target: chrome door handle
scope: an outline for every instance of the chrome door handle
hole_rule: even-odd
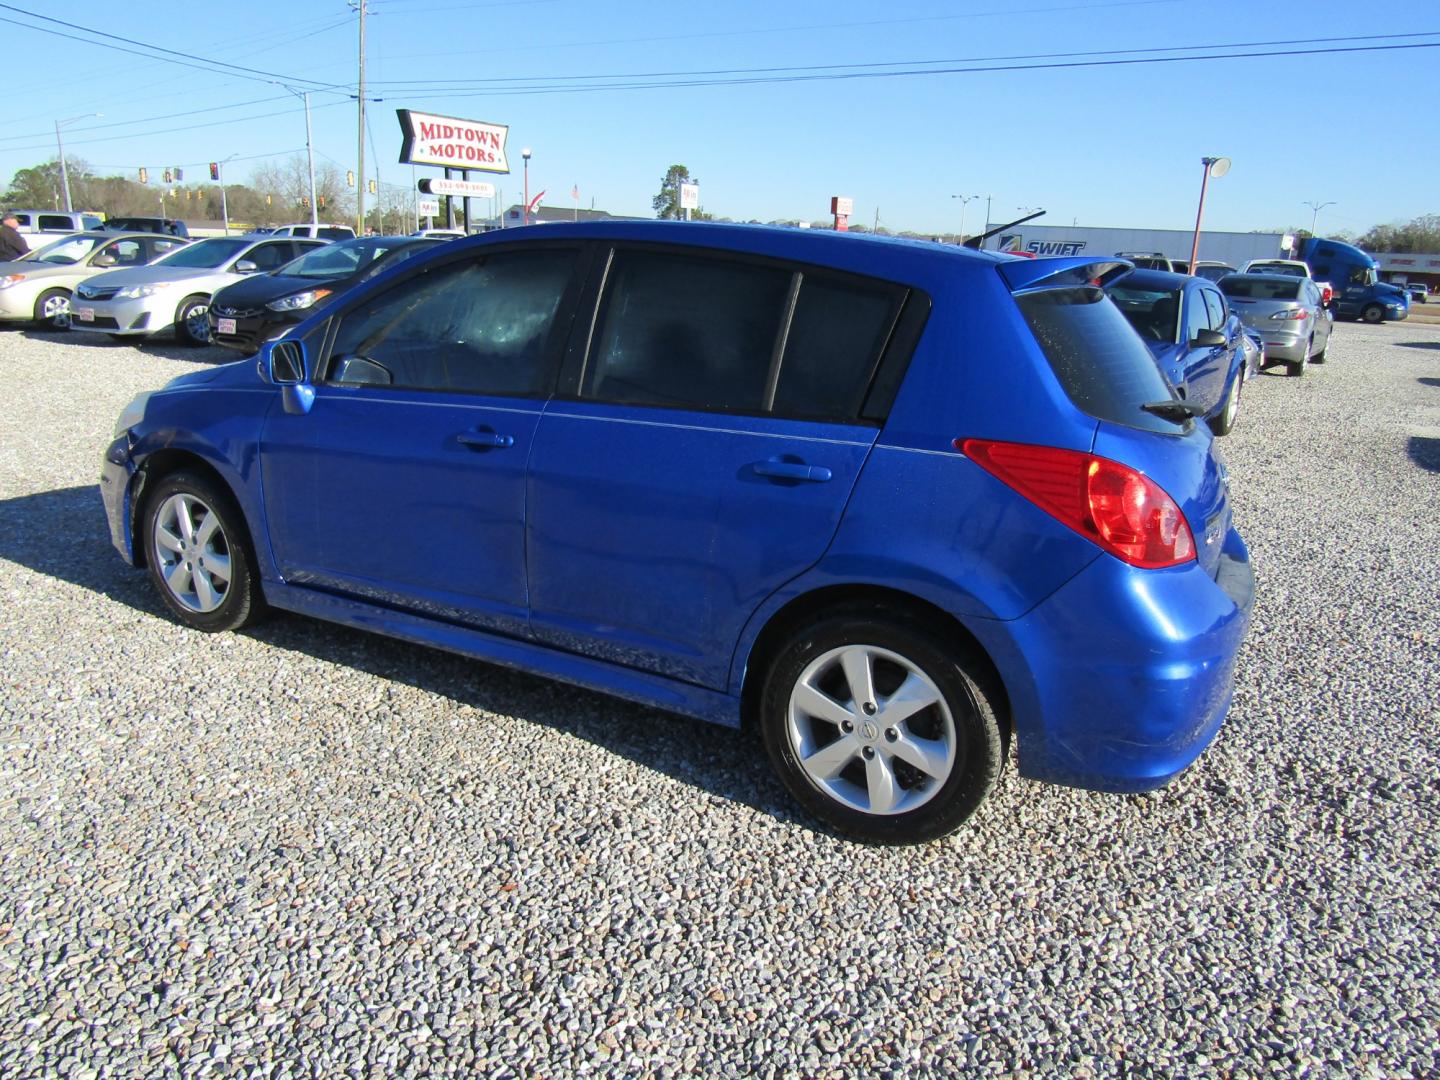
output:
[[[461,444],[476,449],[505,448],[513,446],[514,442],[514,436],[501,434],[494,432],[485,431],[481,432],[463,432],[457,435],[456,440]]]
[[[757,475],[778,479],[813,482],[827,482],[832,479],[831,469],[819,466],[812,466],[801,463],[774,461],[759,461],[751,465]]]

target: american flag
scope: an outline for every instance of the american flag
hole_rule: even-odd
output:
[[[578,202],[580,197],[580,192],[577,183],[577,185],[572,186],[571,195],[572,199]]]

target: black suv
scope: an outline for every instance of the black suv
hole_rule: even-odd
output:
[[[176,236],[189,239],[190,234],[186,225],[183,221],[158,217],[112,217],[105,222],[104,229],[108,231],[123,231],[153,233]]]

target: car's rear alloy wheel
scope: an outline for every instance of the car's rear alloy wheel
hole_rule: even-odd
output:
[[[70,329],[70,293],[60,289],[52,289],[41,294],[37,299],[34,311],[34,319],[43,327],[50,330],[61,331]]]
[[[229,495],[198,475],[178,472],[162,479],[148,495],[144,520],[144,541],[149,572],[168,608],[190,627],[211,632],[238,629],[261,614],[264,606],[255,581],[245,540],[241,515]]]
[[[1212,432],[1217,436],[1228,435],[1233,429],[1238,414],[1241,392],[1241,385],[1244,380],[1244,373],[1241,371],[1236,373],[1227,396],[1221,413],[1210,421]]]
[[[208,317],[209,299],[202,296],[193,296],[183,301],[176,313],[175,326],[177,339],[183,344],[195,347],[208,346],[211,341],[211,330]]]
[[[814,623],[782,649],[772,665],[762,697],[762,730],[770,757],[786,786],[808,809],[842,833],[875,843],[915,843],[946,835],[964,822],[982,802],[999,773],[1003,752],[998,722],[978,666],[942,648],[923,628],[864,615],[846,615]]]

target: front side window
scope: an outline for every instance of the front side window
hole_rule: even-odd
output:
[[[1192,343],[1200,331],[1209,329],[1210,316],[1203,298],[1196,292],[1191,292],[1185,297],[1184,318],[1184,343]]]
[[[1208,324],[1210,329],[1217,331],[1223,331],[1226,319],[1225,303],[1219,294],[1209,289],[1200,289],[1200,294],[1203,298],[1208,314]]]
[[[548,347],[557,312],[573,272],[575,253],[569,249],[514,251],[442,266],[420,273],[363,302],[345,314],[334,342],[332,370],[339,371],[341,362],[353,356],[382,368],[391,386],[404,388],[502,394],[533,394],[541,392],[549,376],[551,351]]]
[[[287,262],[293,257],[294,252],[291,244],[284,242],[272,242],[258,245],[243,255],[241,261],[252,262],[260,272],[275,269]]]
[[[104,248],[104,253],[113,256],[115,260],[115,265],[120,267],[141,265],[146,261],[143,246],[138,240],[129,239],[112,242]]]
[[[583,396],[620,403],[757,412],[763,411],[779,328],[787,306],[793,275],[785,270],[721,258],[641,251],[616,251],[612,263],[592,349],[581,390]]]

